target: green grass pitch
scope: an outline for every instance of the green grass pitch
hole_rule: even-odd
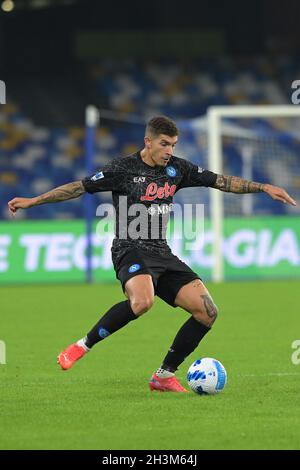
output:
[[[205,338],[198,349],[182,365],[177,374],[185,386],[187,368],[196,358],[208,356],[218,358],[227,369],[228,382],[223,392],[215,396],[198,396],[192,392],[188,394],[152,393],[148,390],[148,380],[152,373],[160,364],[178,329],[189,316],[183,310],[171,308],[158,299],[150,312],[99,344],[69,371],[61,371],[56,363],[56,355],[66,346],[84,335],[111,305],[123,299],[120,285],[73,285],[0,287],[0,339],[6,343],[6,364],[0,364],[1,415],[0,422],[0,449],[144,449],[148,450],[235,449],[300,449],[299,404],[300,366],[292,363],[292,341],[300,339],[299,318],[300,281],[231,283],[208,286],[220,312],[213,329]]]

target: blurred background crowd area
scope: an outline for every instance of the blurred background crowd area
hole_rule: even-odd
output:
[[[92,103],[100,109],[100,125],[97,131],[94,159],[95,168],[101,167],[115,157],[132,153],[142,148],[145,122],[154,115],[163,114],[176,120],[182,132],[176,155],[188,158],[203,166],[207,164],[207,140],[206,111],[212,105],[268,105],[291,104],[292,82],[300,78],[299,34],[295,18],[298,3],[291,0],[285,2],[285,10],[282,14],[283,1],[257,1],[242,6],[234,1],[214,7],[200,2],[188,1],[185,8],[178,2],[153,2],[146,7],[137,2],[105,6],[93,1],[14,1],[12,11],[0,11],[1,79],[5,81],[7,90],[7,104],[0,107],[0,197],[3,202],[17,196],[32,197],[65,183],[83,178],[86,174],[84,145],[85,133],[85,106]],[[300,148],[300,126],[297,120],[278,119],[270,121],[253,119],[245,121],[231,121],[231,131],[224,135],[224,173],[243,175],[242,167],[247,151],[247,134],[243,130],[252,131],[252,178],[260,181],[276,183],[276,176],[284,165],[285,185],[300,192],[299,152]],[[66,205],[45,205],[20,214],[23,218],[44,219],[55,218],[70,219],[83,217],[83,201],[75,200]],[[266,199],[258,199],[252,209],[259,214],[266,211]],[[267,211],[286,214],[290,208],[272,204]],[[9,218],[6,204],[1,204],[0,219]],[[104,194],[99,197],[105,200],[110,196]]]

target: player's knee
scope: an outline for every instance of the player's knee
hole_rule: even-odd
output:
[[[213,302],[209,307],[204,309],[200,308],[192,312],[193,317],[198,321],[204,324],[209,327],[211,327],[215,321],[218,315],[218,309],[217,307]]]
[[[146,297],[138,298],[134,298],[130,300],[132,311],[138,316],[139,316],[145,313],[152,307],[154,300],[154,298],[150,296],[144,296]]]

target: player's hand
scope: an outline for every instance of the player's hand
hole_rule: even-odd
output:
[[[289,195],[284,189],[269,184],[265,184],[263,189],[272,199],[280,201],[284,203],[288,203],[294,206],[296,206],[296,201],[292,198]]]
[[[34,205],[33,200],[32,198],[21,198],[17,197],[8,202],[8,206],[10,213],[14,216],[18,209],[26,209],[31,207]]]

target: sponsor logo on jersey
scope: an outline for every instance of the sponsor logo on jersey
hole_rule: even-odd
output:
[[[168,176],[173,177],[175,177],[177,173],[175,168],[171,166],[167,166],[166,169],[166,174],[167,172]]]
[[[96,181],[102,178],[104,178],[104,176],[103,172],[97,172],[96,174],[91,177],[92,182],[93,181]]]
[[[141,183],[145,182],[146,177],[145,179],[145,177],[137,176],[133,178],[133,181],[136,183]]]
[[[140,199],[142,201],[152,201],[156,199],[161,199],[174,196],[176,189],[177,186],[175,184],[170,186],[169,185],[167,181],[162,187],[158,187],[156,183],[152,182],[147,186],[145,195],[141,196]]]
[[[166,214],[172,211],[173,209],[173,204],[168,204],[170,205],[165,204],[161,205],[155,204],[157,205],[151,205],[147,210],[149,214],[150,215],[152,216],[156,214],[158,215],[162,214]]]
[[[153,216],[154,215],[156,214],[156,210],[154,206],[150,206],[147,210],[149,215]]]
[[[134,264],[130,266],[128,270],[129,273],[133,273],[137,271],[141,268],[140,264]]]

